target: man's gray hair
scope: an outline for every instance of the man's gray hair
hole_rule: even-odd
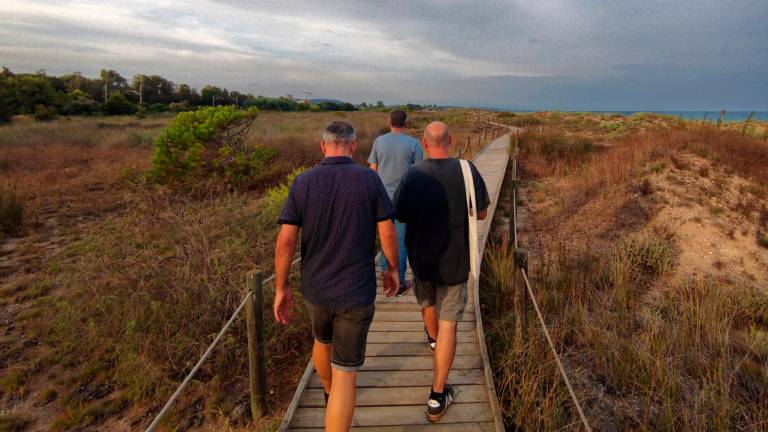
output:
[[[348,144],[356,140],[356,133],[353,126],[349,122],[343,121],[333,121],[326,127],[322,133],[322,141],[325,143]]]

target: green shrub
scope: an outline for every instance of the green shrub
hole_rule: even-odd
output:
[[[23,204],[20,197],[14,188],[8,185],[0,185],[0,234],[17,234],[21,231],[23,220],[23,215],[24,211]]]
[[[263,211],[268,219],[272,220],[277,218],[287,198],[291,186],[296,177],[303,172],[306,168],[300,167],[287,176],[285,182],[282,183],[267,190],[263,202]]]
[[[768,248],[768,234],[758,231],[757,236],[757,241],[758,245],[764,248]]]
[[[147,111],[145,107],[143,106],[139,106],[135,114],[136,118],[139,119],[145,119],[147,114]]]
[[[125,98],[125,96],[117,92],[112,94],[103,106],[103,112],[107,115],[127,115],[134,114],[137,110],[137,106]]]
[[[100,109],[99,103],[95,101],[86,93],[80,90],[75,90],[67,94],[61,106],[61,113],[65,115],[92,115],[98,113]]]
[[[42,105],[36,105],[35,107],[34,116],[36,120],[41,121],[48,121],[52,120],[56,117],[57,113],[55,108],[53,107]]]
[[[187,101],[183,101],[183,102],[172,103],[168,105],[168,109],[173,112],[182,112],[193,111],[194,109]]]
[[[180,113],[156,141],[153,159],[152,176],[157,183],[166,183],[178,181],[185,182],[195,179],[214,177],[222,179],[233,185],[244,185],[256,180],[263,171],[266,163],[276,156],[276,150],[264,148],[248,148],[245,144],[247,133],[257,114],[257,110],[242,111],[232,106],[207,107],[197,111]]]
[[[165,112],[169,110],[169,105],[162,103],[154,103],[150,105],[149,106],[147,110],[151,113],[160,113]]]

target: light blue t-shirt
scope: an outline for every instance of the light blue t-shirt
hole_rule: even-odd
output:
[[[380,136],[375,139],[371,153],[368,159],[368,163],[377,164],[377,171],[381,179],[390,198],[392,199],[402,177],[411,165],[424,159],[423,151],[418,141],[408,135],[401,133],[393,133],[391,132]]]

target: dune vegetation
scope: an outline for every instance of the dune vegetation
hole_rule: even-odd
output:
[[[768,145],[760,132],[735,125],[695,122],[654,115],[620,116],[560,113],[501,116],[500,120],[533,125],[519,136],[519,241],[529,252],[529,270],[536,297],[573,385],[594,430],[765,430],[768,425],[768,253],[763,239],[768,229]],[[496,216],[496,231],[485,257],[481,293],[486,334],[505,420],[509,428],[529,430],[581,430],[580,421],[530,305],[522,345],[515,344],[514,293],[523,286],[519,274],[515,277],[507,227],[511,209],[504,199]],[[511,193],[510,181],[501,195]]]
[[[345,119],[355,124],[360,144],[354,159],[364,164],[374,138],[387,130],[388,113],[378,111],[359,112],[261,112],[254,119],[242,143],[244,153],[221,159],[198,159],[182,166],[158,161],[158,152],[173,158],[198,144],[189,141],[182,147],[157,149],[157,143],[173,137],[178,118],[171,115],[106,117],[63,117],[42,123],[18,117],[0,129],[0,215],[2,243],[0,267],[0,430],[135,430],[146,427],[243,298],[245,272],[255,269],[271,275],[277,216],[295,172],[320,161],[320,131],[331,120]],[[237,321],[163,423],[166,430],[185,430],[200,426],[214,430],[254,427],[248,408],[246,333],[244,319]],[[270,416],[257,420],[256,428],[272,429],[278,423],[308,358],[310,337],[306,320],[301,320],[302,307],[294,325],[279,328],[268,318],[266,326]],[[466,144],[469,157],[483,145],[483,133],[489,127],[481,121],[482,113],[455,110],[412,112],[410,133],[418,136],[429,121],[440,119],[450,124],[457,141]],[[222,124],[241,117],[222,108],[209,118],[202,110],[190,114]],[[266,317],[269,312],[272,285],[267,285]]]

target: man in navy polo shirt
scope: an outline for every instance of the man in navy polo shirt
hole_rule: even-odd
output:
[[[278,221],[281,225],[275,251],[276,285],[274,314],[277,321],[285,324],[290,321],[293,300],[289,280],[289,271],[299,230],[303,230],[301,242],[302,270],[301,289],[310,318],[314,342],[312,357],[313,364],[323,383],[327,406],[325,425],[327,431],[347,431],[350,427],[355,405],[356,371],[363,365],[368,330],[373,318],[376,293],[375,252],[375,238],[377,229],[388,266],[383,274],[385,294],[395,296],[399,287],[397,236],[393,222],[394,209],[382,182],[374,171],[355,164],[351,157],[357,146],[355,132],[351,124],[336,120],[327,126],[322,135],[321,148],[326,158],[319,165],[299,175],[292,185]]]

